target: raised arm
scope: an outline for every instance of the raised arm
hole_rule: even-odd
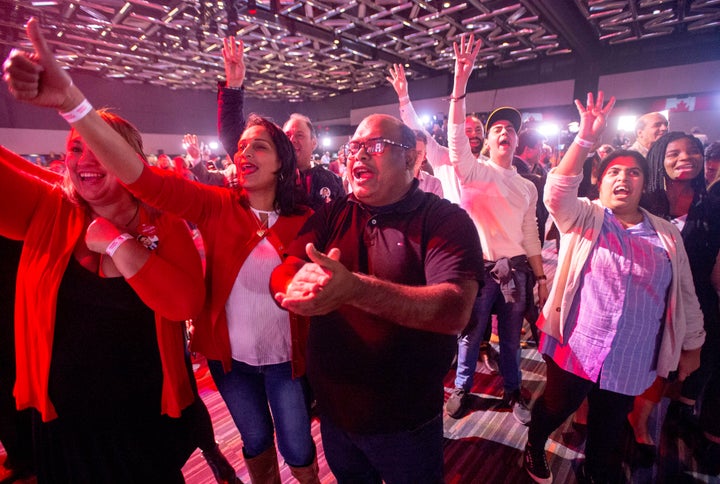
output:
[[[426,154],[428,160],[433,168],[443,165],[450,165],[448,148],[439,144],[435,138],[425,129],[410,100],[409,95],[409,90],[404,68],[401,64],[394,64],[389,69],[389,74],[386,78],[391,84],[395,90],[398,96],[400,117],[402,121],[412,129],[423,131],[427,137]]]
[[[327,255],[320,253],[309,243],[305,251],[312,262],[306,263],[293,257],[276,269],[271,280],[271,288],[279,305],[292,312],[307,316],[328,314],[344,305],[352,306],[385,319],[410,328],[446,334],[458,334],[466,326],[479,284],[473,280],[464,280],[424,286],[409,286],[381,280],[371,276],[351,272],[339,262],[340,254],[339,249],[331,249]]]
[[[244,82],[246,70],[244,62],[244,44],[242,40],[237,40],[232,36],[227,36],[223,41],[222,56],[223,56],[226,78],[226,86],[232,88],[238,89],[242,87]]]
[[[232,35],[223,39],[222,52],[225,70],[226,80],[225,86],[218,85],[218,133],[221,143],[228,154],[233,157],[237,150],[237,144],[245,127],[245,122],[243,110],[244,98],[244,91],[243,86],[246,70],[244,62],[244,44],[242,40],[236,40]]]
[[[467,83],[471,73],[481,45],[481,41],[474,42],[474,38],[471,34],[468,39],[464,34],[461,38],[461,44],[454,43],[454,51],[456,57],[453,92],[450,99],[448,134],[449,157],[451,162],[454,166],[456,175],[462,184],[467,183],[477,169],[478,164],[475,156],[472,152],[469,140],[464,128],[466,113],[465,100]]]
[[[0,205],[4,207],[0,216],[0,235],[16,240],[24,240],[31,221],[35,214],[38,206],[51,189],[50,185],[22,168],[22,163],[19,156],[0,146]]]
[[[144,165],[142,161],[129,144],[93,110],[82,93],[72,82],[70,77],[62,68],[54,57],[41,33],[38,20],[32,17],[27,26],[27,32],[34,49],[32,56],[14,49],[4,65],[4,77],[13,96],[19,100],[28,102],[34,105],[59,109],[78,132],[105,167],[125,183],[131,183],[139,177]]]
[[[220,172],[210,172],[207,168],[202,156],[202,151],[197,136],[193,134],[186,134],[183,138],[183,144],[186,148],[187,156],[191,164],[190,169],[200,183],[216,186],[225,186],[225,175]]]
[[[596,102],[592,93],[587,93],[587,105],[585,106],[578,100],[574,100],[580,116],[580,126],[577,136],[553,172],[559,175],[579,175],[582,171],[584,162],[592,147],[600,137],[606,126],[607,118],[615,103],[615,99],[613,96],[603,108],[604,93],[599,90]]]
[[[20,170],[28,174],[38,178],[44,181],[52,184],[59,183],[63,180],[63,175],[42,167],[25,159],[0,145],[0,153],[5,161]]]
[[[474,67],[474,64],[482,44],[481,39],[474,41],[474,36],[471,34],[469,38],[464,35],[461,36],[461,42],[459,46],[456,42],[453,43],[455,58],[455,69],[453,87],[453,91],[450,99],[449,118],[449,122],[455,124],[460,124],[464,123],[466,114],[466,107],[465,102],[467,83]]]
[[[577,197],[580,180],[568,183],[561,180],[559,176],[571,176],[576,177],[582,173],[584,161],[592,146],[600,136],[605,128],[607,116],[611,111],[615,101],[613,96],[603,109],[603,93],[599,91],[596,102],[592,93],[588,93],[586,107],[577,100],[575,101],[580,117],[580,125],[578,134],[559,164],[550,172],[545,188],[543,199],[549,213],[553,217],[560,232],[564,233],[571,229],[582,205]]]

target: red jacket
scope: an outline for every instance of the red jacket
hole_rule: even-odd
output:
[[[196,321],[192,345],[194,350],[200,352],[210,359],[222,361],[226,371],[230,370],[232,356],[225,307],[238,273],[249,254],[263,238],[258,233],[257,219],[252,211],[241,204],[238,191],[191,182],[161,170],[145,167],[139,179],[127,187],[140,199],[163,210],[171,212],[198,225],[205,245],[206,261],[206,303]],[[294,216],[281,216],[265,235],[281,256],[287,246],[294,238],[312,212],[308,210],[305,214]],[[301,376],[305,370],[305,347],[310,319],[290,313],[293,376]],[[268,286],[268,298],[272,296]]]
[[[17,376],[14,393],[19,409],[33,407],[40,411],[44,422],[58,417],[47,393],[54,331],[57,296],[61,280],[78,241],[85,234],[86,214],[83,208],[68,200],[60,186],[49,182],[55,174],[45,177],[21,158],[0,146],[0,204],[3,208],[0,217],[0,233],[9,238],[25,241],[18,270],[15,312]],[[203,301],[201,264],[192,240],[182,220],[163,214],[153,218],[144,210],[140,210],[141,222],[155,225],[160,241],[158,247],[138,273],[127,281],[144,302],[155,311],[156,330],[163,372],[161,413],[178,418],[182,410],[193,401],[193,394],[184,360],[183,321],[197,314]]]

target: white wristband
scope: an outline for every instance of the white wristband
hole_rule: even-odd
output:
[[[573,141],[580,146],[580,147],[590,149],[594,146],[595,143],[576,136]]]
[[[133,236],[127,233],[123,233],[110,242],[105,251],[108,256],[112,257],[119,247],[126,241],[134,238]]]
[[[410,100],[409,96],[401,96],[403,97],[399,97],[399,104],[409,103],[410,101]]]
[[[67,122],[71,124],[76,122],[80,120],[93,110],[92,106],[86,99],[82,99],[84,100],[75,108],[68,112],[58,112]]]

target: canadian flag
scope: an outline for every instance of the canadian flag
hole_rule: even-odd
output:
[[[688,96],[681,98],[667,98],[666,100],[665,109],[670,111],[681,112],[695,111],[696,97],[694,96]]]

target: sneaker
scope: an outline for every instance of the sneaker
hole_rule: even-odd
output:
[[[520,424],[527,425],[531,420],[531,411],[528,406],[528,401],[523,396],[521,390],[518,389],[503,398],[502,407],[511,408],[513,416]]]
[[[551,484],[553,477],[546,458],[546,454],[544,448],[536,450],[528,444],[526,444],[523,457],[523,466],[531,478],[536,482],[542,484]]]
[[[450,418],[457,419],[461,418],[465,413],[467,409],[467,392],[461,388],[454,388],[451,393],[445,407],[447,413]]]
[[[480,358],[483,364],[488,371],[492,374],[499,374],[499,367],[498,362],[499,356],[496,350],[489,343],[485,343],[480,346]]]

